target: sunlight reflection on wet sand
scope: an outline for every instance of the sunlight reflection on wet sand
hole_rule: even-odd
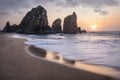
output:
[[[103,75],[112,77],[120,79],[120,71],[118,71],[114,69],[102,66],[88,64],[78,61],[64,59],[64,58],[56,53],[48,51],[46,51],[45,56],[46,57],[40,56],[38,56],[34,54],[34,50],[32,53],[30,49],[33,49],[29,47],[31,47],[35,48],[35,46],[29,46],[25,48],[27,49],[26,50],[28,54],[32,56],[37,58],[46,60],[61,64],[65,65],[66,66],[79,69],[91,72]],[[36,53],[39,54],[41,53]],[[42,50],[41,48],[40,50]]]

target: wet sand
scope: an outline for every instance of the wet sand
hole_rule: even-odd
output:
[[[24,44],[25,40],[23,39],[21,39],[7,38],[6,34],[4,35],[0,35],[0,80],[117,80],[117,79],[110,77],[97,74],[86,71],[73,68],[63,65],[51,62],[46,60],[40,59],[38,59],[29,55],[25,50],[25,47],[28,46]],[[34,51],[30,51],[32,52],[37,53],[40,51],[38,49],[38,52],[36,48],[34,49],[30,49]],[[46,51],[42,51],[43,55],[42,53],[43,58],[45,55],[43,54],[47,52]],[[59,59],[59,57],[55,57],[58,59]]]
[[[29,55],[38,59],[42,59],[50,61],[58,64],[65,65],[65,66],[81,70],[83,70],[94,73],[103,75],[112,77],[120,79],[120,71],[119,70],[107,67],[98,65],[94,65],[86,63],[79,61],[72,60],[68,60],[57,54],[60,54],[57,52],[58,53],[54,52],[46,51],[44,49],[38,48],[32,45],[28,45],[25,49]]]

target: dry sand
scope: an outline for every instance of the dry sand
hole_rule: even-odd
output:
[[[80,70],[68,67],[63,65],[57,64],[44,60],[35,58],[27,54],[25,50],[26,45],[24,43],[25,40],[23,39],[19,39],[7,38],[7,34],[3,35],[0,35],[0,80],[118,80],[110,77],[104,76],[89,72],[82,70]]]

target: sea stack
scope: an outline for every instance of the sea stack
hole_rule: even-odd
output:
[[[65,16],[63,27],[63,33],[72,34],[78,33],[77,22],[77,17],[75,12],[73,12],[73,14],[66,17]]]
[[[52,33],[52,30],[48,24],[47,13],[46,9],[45,9],[41,6],[37,6],[39,7],[34,8],[30,11],[28,12],[19,25],[19,27],[18,32],[28,34],[47,34]]]
[[[11,31],[10,27],[11,29],[10,22],[8,21],[5,26],[3,30],[1,31],[4,32],[11,32]]]
[[[81,34],[82,32],[81,31],[81,27],[78,27],[78,33]]]
[[[11,25],[10,24],[9,20],[6,24],[6,25],[2,31],[3,32],[9,33],[12,32],[16,32],[18,28],[18,25],[15,24]]]
[[[55,20],[52,25],[52,28],[55,33],[61,33],[62,31],[61,22],[61,18],[60,20],[59,18]]]
[[[63,31],[62,28],[61,23],[61,19],[59,19],[59,18],[54,21],[52,25],[52,29],[48,24],[47,12],[46,9],[41,6],[37,6],[39,7],[34,8],[26,14],[22,20],[19,25],[13,24],[15,25],[10,25],[10,24],[9,20],[6,24],[6,25],[2,31],[3,32],[13,32],[25,34],[45,34],[60,33],[73,34],[87,32],[84,30],[83,32],[80,27],[77,27],[77,16],[75,12],[73,12],[73,14],[68,16],[64,18],[63,27]]]

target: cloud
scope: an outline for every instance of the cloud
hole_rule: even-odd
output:
[[[95,12],[100,14],[101,15],[107,15],[108,13],[108,11],[105,11],[104,8],[109,7],[115,7],[119,5],[119,0],[33,0],[35,1],[31,0],[32,1],[36,3],[44,4],[51,3],[55,4],[57,6],[65,7],[66,8],[71,7],[69,8],[78,7],[79,6],[92,8],[94,11]]]
[[[104,8],[109,7],[114,7],[119,5],[119,0],[0,0],[0,13],[4,14],[2,13],[6,12],[7,13],[13,12],[18,13],[23,12],[20,10],[27,8],[31,8],[31,5],[35,3],[44,5],[48,3],[51,3],[57,6],[66,7],[64,8],[70,7],[71,7],[71,8],[80,6],[92,8],[95,12],[101,14],[99,15],[104,15],[108,14],[108,11],[105,11]]]
[[[7,15],[9,13],[5,12],[0,12],[0,15]]]
[[[99,15],[107,15],[108,13],[108,11],[106,11],[99,9],[94,9],[94,12],[99,13]]]
[[[109,13],[106,11],[102,11],[98,14],[103,15],[107,15]]]
[[[51,3],[58,1],[60,0],[35,0],[32,2],[44,4]]]
[[[29,6],[28,1],[26,0],[0,0],[0,12],[3,12],[1,13],[6,12],[10,12],[18,10],[22,8],[30,7]]]
[[[98,7],[96,8],[107,7],[115,6],[119,5],[119,2],[116,0],[64,0],[66,1],[62,1],[56,4],[58,5],[71,7],[80,6],[80,5],[86,7],[90,7],[94,8]]]
[[[56,2],[56,5],[66,7],[72,7],[70,8],[80,6],[84,7],[88,7],[94,9],[94,11],[98,13],[98,11],[100,15],[104,15],[108,14],[108,12],[104,10],[103,9],[107,7],[115,7],[119,5],[119,1],[117,0],[64,0],[66,1]]]

